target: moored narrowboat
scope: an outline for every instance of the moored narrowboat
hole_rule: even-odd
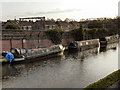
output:
[[[108,43],[109,44],[119,42],[119,35],[111,35],[113,36],[109,36],[102,38],[100,38],[100,47],[106,47]]]
[[[91,40],[79,41],[77,41],[79,50],[82,50],[80,51],[90,49],[94,48],[99,47],[99,39],[93,39]]]
[[[24,61],[34,59],[34,58],[45,57],[48,55],[57,54],[58,55],[62,55],[64,51],[65,48],[61,45],[56,45],[46,48],[31,49],[31,51],[29,48],[29,50],[14,48],[16,49],[12,49],[10,50],[14,57],[13,62]],[[7,58],[3,56],[2,57],[0,60],[0,62],[5,63],[9,63],[9,60],[5,59]]]
[[[33,50],[29,52],[26,53],[26,59],[29,60],[27,59],[32,59],[45,56],[55,54],[59,55],[63,55],[63,53],[65,49],[61,44],[59,45],[55,45],[48,48],[42,48],[44,49],[39,48],[35,50]]]

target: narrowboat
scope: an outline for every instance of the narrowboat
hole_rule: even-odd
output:
[[[63,55],[64,50],[65,48],[61,45],[56,45],[46,48],[31,49],[31,51],[29,48],[29,50],[14,48],[16,49],[12,49],[10,50],[13,55],[14,55],[14,59],[13,62],[16,62],[30,60],[36,58],[43,57],[49,55],[55,54],[59,55]],[[1,57],[0,62],[5,63],[10,61],[8,60],[6,60],[4,55],[3,57],[2,55],[2,59]]]
[[[106,47],[108,43],[109,44],[119,42],[119,35],[111,35],[113,36],[109,36],[102,38],[100,38],[100,47]]]
[[[76,41],[78,45],[78,48],[80,51],[94,48],[99,47],[99,39],[93,39],[91,40],[80,41]]]
[[[73,49],[72,50],[74,49],[75,51],[76,49],[81,51],[84,50],[90,49],[94,48],[99,47],[99,39],[92,39],[92,40],[78,41],[73,42],[75,43],[70,43],[69,46],[69,50]]]
[[[32,59],[45,56],[55,54],[59,55],[63,55],[63,53],[65,49],[61,44],[59,45],[55,45],[48,48],[41,48],[43,49],[39,48],[35,50],[30,51],[26,53],[26,59],[29,60],[27,59]]]

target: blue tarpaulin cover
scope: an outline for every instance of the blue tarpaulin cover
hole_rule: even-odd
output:
[[[33,51],[29,49],[28,49],[27,51]]]
[[[5,57],[5,59],[9,60],[10,62],[11,63],[14,58],[14,55],[12,53],[8,52]]]

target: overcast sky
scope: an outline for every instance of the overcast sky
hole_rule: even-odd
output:
[[[0,7],[0,11],[2,8],[2,20],[12,19],[17,18],[17,19],[21,17],[30,17],[35,16],[33,17],[40,16],[45,16],[47,18],[52,18],[56,19],[57,18],[61,18],[63,21],[66,18],[74,19],[79,21],[80,19],[84,18],[84,19],[88,18],[92,18],[109,17],[114,17],[118,16],[118,4],[119,0],[30,0],[32,1],[24,0],[17,0],[15,1],[19,1],[17,2],[14,1],[16,0],[2,0],[0,2],[1,2]]]

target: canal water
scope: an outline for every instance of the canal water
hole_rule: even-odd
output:
[[[47,59],[29,62],[24,62],[11,66],[7,64],[3,65],[2,68],[2,87],[5,88],[83,88],[92,83],[104,77],[118,69],[118,50],[120,47],[116,42],[116,44],[112,44],[107,48],[109,49],[104,49],[96,48],[80,52],[81,51],[77,51],[71,52],[66,51],[63,56],[59,57],[55,57]],[[115,46],[116,48],[113,47]]]

